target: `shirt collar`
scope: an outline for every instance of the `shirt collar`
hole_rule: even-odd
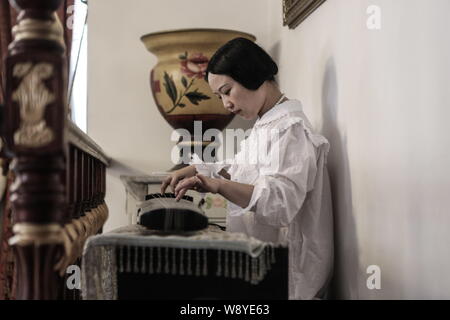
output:
[[[254,125],[255,126],[262,126],[267,124],[284,116],[289,113],[296,111],[302,111],[302,106],[300,101],[294,99],[292,100],[288,100],[277,105],[276,105],[266,112],[262,117],[258,117]]]

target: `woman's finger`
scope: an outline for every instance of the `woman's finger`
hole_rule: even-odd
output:
[[[171,189],[173,193],[175,193],[175,189],[180,179],[182,179],[182,177],[180,176],[173,176],[170,184]]]
[[[209,179],[206,177],[202,175],[198,174],[197,173],[196,177],[198,181],[198,185],[203,189],[210,191],[211,190],[209,190],[211,186],[209,184],[207,179]]]
[[[200,174],[196,174],[196,177],[198,182],[201,186],[205,186],[207,183],[205,176],[204,176]]]
[[[170,175],[169,177],[168,177],[162,182],[161,189],[161,193],[164,194],[167,187],[169,185],[172,178]]]
[[[179,201],[184,195],[188,190],[188,188],[183,188],[180,190],[179,191],[176,197],[176,201]]]
[[[191,178],[184,179],[177,184],[175,188],[174,193],[176,194],[178,193],[180,189],[187,188],[191,188],[193,185],[193,178],[195,177],[191,177]]]

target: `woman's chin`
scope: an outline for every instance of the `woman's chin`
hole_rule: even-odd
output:
[[[252,120],[256,117],[253,117],[247,114],[245,114],[241,111],[236,114],[236,115],[245,120]]]
[[[251,121],[256,119],[258,117],[256,116],[240,115],[240,117],[248,121]]]

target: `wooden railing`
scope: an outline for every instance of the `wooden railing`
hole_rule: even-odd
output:
[[[10,167],[16,179],[11,186],[9,199],[12,210],[14,236],[8,241],[15,254],[16,276],[16,299],[75,299],[79,297],[78,290],[68,290],[65,283],[67,275],[66,270],[69,265],[79,265],[83,246],[86,238],[100,232],[109,214],[105,203],[105,172],[109,162],[108,158],[97,144],[67,119],[67,67],[62,27],[55,14],[62,0],[11,0],[20,11],[17,25],[13,28],[14,40],[10,45],[6,65],[6,104],[4,122],[4,135],[6,147],[13,158]]]

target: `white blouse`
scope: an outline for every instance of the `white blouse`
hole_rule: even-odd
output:
[[[323,296],[327,289],[333,270],[333,223],[330,188],[326,164],[326,160],[329,149],[329,143],[323,136],[313,133],[311,126],[302,110],[302,106],[299,100],[289,100],[275,106],[257,120],[248,137],[241,144],[241,148],[232,161],[228,160],[216,163],[204,163],[192,162],[199,173],[212,177],[222,177],[217,174],[224,168],[230,175],[232,181],[254,185],[254,190],[249,204],[245,209],[230,202],[228,204],[227,231],[244,233],[264,241],[286,244],[289,246],[289,299],[311,299]]]

